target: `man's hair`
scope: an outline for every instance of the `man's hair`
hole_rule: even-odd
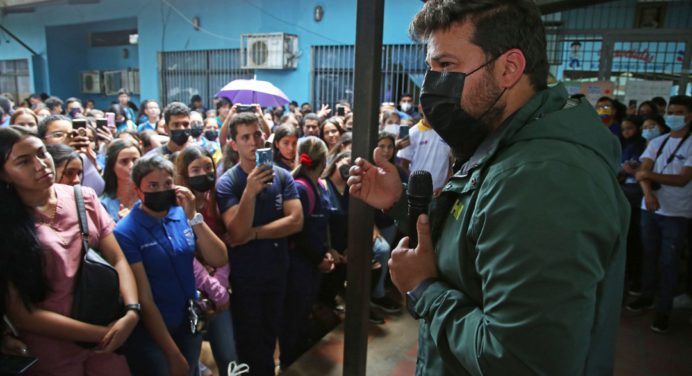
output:
[[[687,111],[688,112],[692,112],[692,97],[684,95],[678,95],[670,98],[668,105],[668,106],[673,105],[678,105],[686,107]]]
[[[135,162],[131,172],[131,177],[136,186],[139,187],[143,178],[153,171],[162,170],[168,173],[172,177],[174,177],[175,171],[173,163],[161,155],[157,154],[151,154],[140,158]]]
[[[237,127],[240,125],[259,125],[259,120],[254,113],[239,113],[232,119],[229,125],[231,139],[235,141],[237,134]]]
[[[218,97],[218,101],[216,105],[217,112],[221,107],[226,106],[232,106],[232,103],[228,98],[224,97]]]
[[[651,99],[651,102],[654,102],[657,106],[666,107],[667,104],[666,101],[663,97],[658,96]]]
[[[48,126],[53,122],[62,120],[66,121],[71,122],[70,118],[64,115],[50,115],[41,120],[37,128],[37,132],[40,139],[45,140],[47,132]]]
[[[425,41],[437,30],[448,30],[455,24],[469,21],[476,27],[470,42],[482,48],[487,61],[499,56],[512,48],[517,48],[522,51],[526,59],[526,65],[524,73],[528,75],[531,83],[535,90],[542,90],[546,88],[549,71],[546,49],[546,40],[544,26],[541,20],[539,11],[532,0],[428,0],[424,7],[414,18],[409,28],[409,32],[414,39]]]
[[[598,99],[596,103],[601,102],[607,101],[611,103],[613,105],[615,104],[615,100],[612,98],[608,96],[603,96],[599,98]]]
[[[52,111],[55,108],[63,105],[63,101],[59,98],[55,96],[51,96],[44,101],[44,103],[48,109]]]
[[[130,96],[129,92],[123,88],[122,88],[118,90],[117,95],[118,96],[125,95]]]
[[[75,97],[69,97],[71,98],[67,98],[65,102],[65,106],[67,107],[72,103],[76,102],[82,105],[82,101],[79,99]]]
[[[399,99],[400,101],[404,98],[407,97],[409,97],[413,99],[413,95],[409,93],[405,93],[401,94],[401,95]]]
[[[313,113],[309,113],[305,115],[304,116],[302,120],[303,125],[304,125],[306,121],[310,120],[311,121],[317,121],[319,127],[320,120],[319,116],[317,114]]]
[[[164,120],[167,125],[169,124],[171,116],[190,116],[190,110],[187,105],[180,102],[173,102],[165,107],[164,112]]]

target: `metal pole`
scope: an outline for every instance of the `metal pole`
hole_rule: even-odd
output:
[[[345,324],[344,363],[343,374],[349,376],[366,375],[367,337],[371,278],[372,237],[374,209],[358,200],[352,199],[349,204],[348,239],[348,262],[346,298],[347,310]],[[379,96],[381,73],[381,63],[384,5],[384,0],[357,0],[354,100],[353,158],[360,157],[370,159],[377,135],[377,120],[379,109]]]

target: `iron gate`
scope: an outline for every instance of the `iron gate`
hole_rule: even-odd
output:
[[[351,45],[340,45],[336,46],[312,46],[312,98],[313,106],[328,104],[332,106],[340,100],[346,100],[352,104],[357,93],[353,93],[354,75],[355,47]],[[402,94],[411,94],[417,99],[427,66],[425,62],[426,48],[423,44],[408,44],[406,45],[387,45],[383,46],[381,66],[382,72],[380,95],[380,101],[397,103]]]
[[[191,96],[197,94],[201,96],[204,103],[209,107],[213,97],[224,85],[235,79],[253,79],[255,70],[241,69],[240,49],[220,49],[212,50],[158,52],[161,93],[162,106],[174,101],[189,104]]]

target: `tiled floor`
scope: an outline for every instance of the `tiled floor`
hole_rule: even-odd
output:
[[[654,313],[632,314],[623,310],[618,337],[616,353],[615,376],[652,376],[656,375],[687,376],[692,375],[692,310],[675,310],[671,319],[671,327],[669,333],[663,335],[652,332],[649,328]],[[414,375],[417,344],[417,323],[406,312],[399,315],[387,316],[387,322],[383,325],[370,325],[369,330],[367,375],[399,376]],[[343,326],[341,325],[331,332],[282,375],[289,376],[317,376],[342,375],[343,355]]]

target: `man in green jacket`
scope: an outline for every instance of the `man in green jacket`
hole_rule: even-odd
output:
[[[419,244],[415,249],[408,249],[408,238],[403,239],[389,261],[394,284],[407,295],[409,309],[420,321],[417,375],[525,375],[593,375],[612,374],[622,291],[629,208],[615,177],[620,158],[620,143],[601,123],[593,108],[583,100],[571,100],[562,86],[547,88],[548,67],[544,29],[537,9],[532,0],[429,0],[412,22],[411,35],[427,42],[430,70],[426,75],[420,98],[426,119],[464,162],[433,203],[430,216],[420,215],[417,225]],[[396,168],[381,157],[379,149],[374,150],[374,166],[361,158],[350,171],[350,194],[380,209],[390,208],[400,199],[402,189]]]

